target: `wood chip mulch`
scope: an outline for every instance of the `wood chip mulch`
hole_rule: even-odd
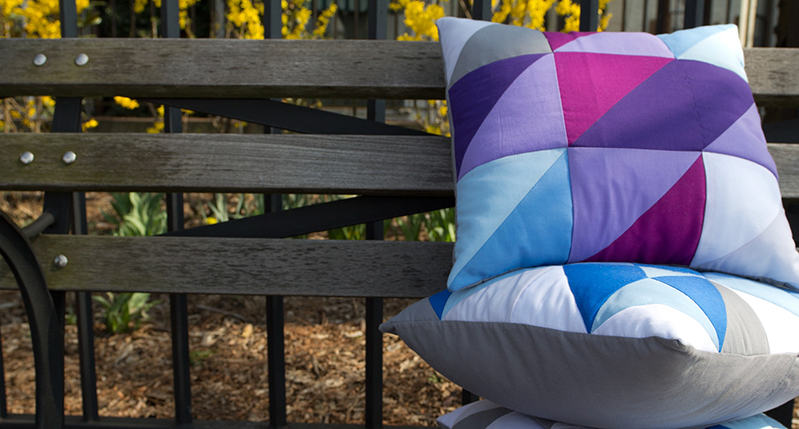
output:
[[[287,299],[285,336],[288,418],[289,422],[364,423],[364,326],[361,305],[349,299]],[[193,417],[199,420],[235,420],[268,421],[268,401],[265,323],[250,323],[245,303],[264,299],[260,297],[194,297],[190,298],[190,349]],[[132,334],[107,335],[99,322],[95,327],[95,353],[100,416],[172,418],[174,411],[168,305],[162,304],[151,310],[152,319]],[[384,422],[389,425],[434,425],[437,416],[456,409],[460,402],[461,389],[433,370],[395,336],[384,335]],[[0,295],[3,362],[5,368],[9,412],[31,414],[34,410],[34,373],[29,329],[16,292],[2,291]],[[77,328],[73,325],[66,328],[65,385],[67,414],[81,415],[81,403]],[[405,303],[386,303],[387,313]]]

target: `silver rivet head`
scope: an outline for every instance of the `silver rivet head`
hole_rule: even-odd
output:
[[[82,53],[77,56],[75,60],[75,64],[79,66],[82,66],[88,63],[89,59],[88,55],[84,54],[86,53]]]
[[[28,151],[25,152],[21,154],[19,159],[22,164],[27,165],[31,164],[33,162],[34,158],[34,154]]]
[[[67,151],[67,152],[63,154],[62,159],[63,163],[67,165],[69,165],[75,162],[77,158],[77,155],[72,151]]]
[[[68,263],[68,258],[64,255],[59,255],[55,257],[54,261],[54,265],[58,268],[62,268],[66,267]]]
[[[40,53],[35,56],[33,60],[33,64],[37,66],[41,66],[45,64],[47,60],[47,58],[44,54]]]

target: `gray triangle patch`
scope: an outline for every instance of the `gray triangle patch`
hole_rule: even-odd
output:
[[[458,59],[449,82],[450,87],[461,78],[470,72],[485,65],[501,60],[524,55],[550,53],[552,52],[549,43],[543,33],[537,30],[522,27],[502,25],[491,25],[483,28],[474,33],[465,44]]]

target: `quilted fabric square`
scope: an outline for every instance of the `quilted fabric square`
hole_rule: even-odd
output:
[[[585,427],[538,418],[514,411],[485,400],[469,404],[438,418],[437,421],[442,429],[590,429]],[[786,429],[780,423],[762,413],[751,417],[708,427],[705,429]]]
[[[768,151],[743,64],[743,54],[734,25],[702,27],[659,36],[642,33],[545,33],[530,29],[465,19],[443,18],[437,21],[444,57],[456,179],[458,237],[448,286],[452,292],[518,268],[581,262],[634,262],[678,265],[745,276],[775,284],[799,287],[799,258],[781,202],[776,167]]]
[[[454,382],[484,398],[521,413],[589,427],[608,428],[688,428],[703,427],[754,415],[775,407],[799,395],[799,293],[726,274],[702,273],[685,268],[627,263],[580,263],[519,270],[455,292],[444,291],[414,304],[381,326],[382,331],[396,334],[434,368]]]

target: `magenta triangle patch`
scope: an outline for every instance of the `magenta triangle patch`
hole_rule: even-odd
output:
[[[554,56],[558,75],[558,80],[569,146],[573,143],[592,125],[625,96],[666,64],[675,60],[661,57],[630,56],[571,52],[556,52]]]
[[[648,210],[626,231],[610,245],[587,260],[589,262],[607,262],[636,261],[644,263],[662,263],[682,265],[690,265],[697,248],[702,231],[704,209],[706,198],[704,165],[701,156],[663,197]]]

